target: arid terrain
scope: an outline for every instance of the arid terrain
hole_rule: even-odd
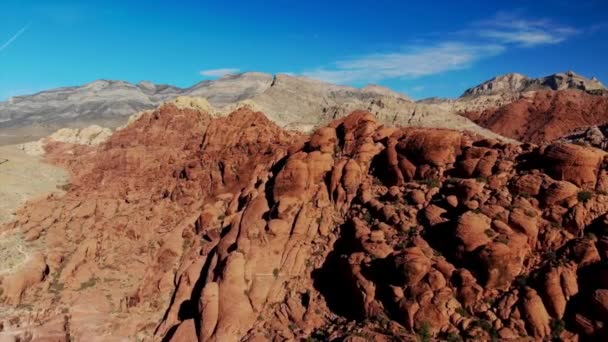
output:
[[[40,157],[28,155],[17,145],[0,146],[0,194],[0,223],[8,221],[13,217],[13,213],[28,200],[52,192],[61,192],[60,187],[68,182],[68,177],[67,172],[60,167],[51,165],[42,161]]]
[[[603,94],[589,93],[571,74],[559,74],[538,80],[507,76],[509,86],[483,85],[457,100],[413,102],[404,97],[399,103],[428,108],[420,121],[389,120],[392,104],[379,112],[343,103],[331,114],[321,111],[306,128],[289,125],[299,112],[283,112],[284,122],[262,110],[288,102],[284,92],[264,92],[265,101],[242,103],[225,113],[200,97],[181,97],[135,115],[114,132],[95,126],[79,130],[65,129],[39,141],[0,149],[11,162],[0,164],[0,177],[10,177],[0,195],[28,194],[17,201],[1,198],[7,213],[17,211],[0,226],[0,341],[467,341],[514,340],[607,341],[608,337],[608,145]],[[448,117],[459,118],[457,108],[483,108],[466,112],[471,119],[499,134],[476,128],[433,126],[433,108],[447,108]],[[377,88],[367,88],[396,100],[396,95]],[[550,87],[562,75],[566,86]]]
[[[580,127],[602,124],[606,123],[608,110],[608,96],[598,96],[574,90],[566,90],[562,91],[540,91],[500,107],[487,109],[482,112],[474,113],[470,112],[465,115],[480,125],[502,135],[520,141],[537,143],[554,140]]]

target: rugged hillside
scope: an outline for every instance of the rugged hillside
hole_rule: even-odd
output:
[[[19,142],[35,140],[48,135],[58,129],[67,127],[80,128],[93,124],[114,128],[124,124],[133,113],[153,109],[162,103],[181,95],[204,96],[214,105],[222,106],[242,100],[262,92],[271,85],[274,76],[260,73],[248,73],[231,76],[215,81],[206,81],[185,89],[167,85],[158,85],[148,82],[133,84],[122,81],[112,81],[100,80],[82,86],[62,88],[41,92],[33,95],[13,97],[6,102],[0,102],[0,138],[10,142]]]
[[[603,125],[597,125],[586,127],[581,128],[574,131],[560,138],[559,140],[564,142],[576,144],[586,146],[590,146],[608,151],[608,123]]]
[[[537,92],[545,93],[578,91],[588,95],[607,96],[608,92],[602,83],[594,78],[589,79],[573,72],[569,71],[565,73],[559,73],[536,79],[515,73],[499,76],[467,90],[460,98],[454,100],[435,98],[426,99],[418,102],[449,112],[460,114],[473,120],[481,126],[495,132],[517,140],[541,142],[545,134],[542,128],[528,129],[526,120],[532,121],[544,119],[543,115],[532,115],[535,113],[527,113],[524,106],[514,103],[525,103],[534,97]],[[564,117],[565,121],[575,120],[576,117],[583,117],[587,114],[584,109],[580,109],[567,107],[579,110]],[[553,133],[548,135],[555,138],[565,134],[568,130],[558,129]],[[582,126],[569,124],[570,130]],[[584,101],[595,98],[582,95]],[[596,119],[589,119],[580,124],[584,125]],[[506,110],[515,112],[501,116]],[[530,140],[531,135],[537,136]],[[534,122],[528,123],[534,127]],[[554,116],[551,112],[547,116]]]
[[[595,78],[589,79],[572,71],[564,73],[558,73],[540,78],[530,78],[521,74],[515,73],[508,74],[496,77],[477,86],[466,90],[462,96],[465,97],[485,95],[514,94],[516,95],[531,91],[548,90],[566,90],[570,89],[579,90],[590,92],[606,90],[605,86],[601,82]]]
[[[540,91],[532,93],[506,105],[500,107],[487,109],[480,112],[468,112],[464,114],[480,125],[500,134],[520,141],[537,143],[554,140],[577,128],[608,123],[608,97],[604,96],[591,95],[584,92],[572,90],[564,90],[562,91]]]
[[[415,103],[403,96],[377,86],[367,87],[360,90],[347,87],[337,86],[314,80],[283,75],[277,75],[271,88],[244,102],[265,113],[270,119],[281,126],[307,132],[316,127],[327,124],[333,120],[343,117],[356,110],[366,110],[374,113],[381,123],[392,125],[444,128],[450,128],[460,130],[467,130],[491,137],[502,138],[490,131],[481,128],[465,117],[455,114],[451,110],[431,105]]]
[[[159,104],[178,97],[200,98],[207,100],[217,114],[226,115],[245,104],[257,108],[282,127],[305,131],[325,124],[354,110],[368,110],[378,115],[383,123],[432,127],[441,127],[468,130],[495,137],[492,132],[482,129],[468,119],[453,113],[451,109],[414,103],[407,96],[376,85],[368,86],[360,89],[335,85],[306,78],[286,75],[272,75],[260,73],[245,73],[226,77],[213,81],[206,81],[185,90],[169,86],[158,86],[147,82],[135,85],[119,81],[98,81],[81,87],[63,88],[29,96],[15,97],[8,102],[0,103],[0,144],[13,143],[36,140],[64,127],[81,128],[93,124],[113,128],[123,125],[132,113],[153,109]]]
[[[307,136],[284,131],[261,114],[245,109],[217,119],[195,110],[166,105],[141,117],[97,148],[56,143],[48,146],[49,158],[70,168],[73,179],[68,194],[31,203],[20,212],[16,221],[2,227],[5,255],[19,256],[2,265],[0,324],[3,336],[24,339],[85,340],[93,338],[192,341],[332,340],[345,338],[384,341],[440,338],[450,340],[530,339],[605,340],[608,308],[608,220],[608,167],[602,150],[564,143],[541,146],[507,144],[449,130],[383,127],[372,114],[360,111],[341,118]]]

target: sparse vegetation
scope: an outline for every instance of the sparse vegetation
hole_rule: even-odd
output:
[[[379,327],[385,331],[389,331],[390,329],[390,320],[386,315],[382,314],[377,314],[379,315],[374,316],[374,318]]]
[[[557,259],[557,255],[555,251],[548,251],[550,252],[546,253],[545,258],[549,263],[554,263]]]
[[[493,238],[496,234],[492,229],[487,229],[484,231],[486,235],[487,236],[490,238]]]
[[[492,328],[492,323],[489,321],[485,319],[480,319],[479,322],[479,327],[485,331],[490,331]]]
[[[529,217],[536,217],[537,215],[537,214],[534,210],[530,209],[527,209],[523,212]]]
[[[17,309],[21,310],[32,311],[33,309],[33,305],[31,304],[27,304],[23,303],[18,305],[17,304]]]
[[[67,192],[72,188],[72,184],[70,183],[64,183],[66,184],[56,185],[57,189],[62,190]]]
[[[578,191],[577,197],[579,201],[585,203],[592,199],[594,194],[590,191],[580,191],[579,193]]]
[[[476,180],[481,183],[489,183],[489,179],[486,177],[477,177],[477,179]]]
[[[314,331],[313,331],[309,337],[304,341],[308,342],[320,342],[329,340],[329,333],[325,330],[318,329]]]
[[[499,235],[495,240],[496,242],[505,244],[505,245],[509,243],[509,238],[505,235]]]
[[[586,234],[585,232],[585,238],[589,240],[593,240],[591,241],[597,240],[597,238],[595,234],[591,232],[587,232]]]
[[[499,337],[498,332],[493,326],[491,322],[485,319],[481,319],[478,323],[481,328],[482,329],[488,333],[492,339],[492,340],[496,340]]]
[[[463,307],[458,307],[456,310],[457,313],[464,317],[469,317],[470,315],[470,313]]]
[[[557,319],[552,319],[551,324],[550,323],[552,332],[551,334],[554,341],[557,340],[561,340],[561,337],[560,337],[565,330],[565,323],[563,320]]]
[[[373,217],[369,211],[366,211],[363,215],[363,219],[366,223],[370,225],[373,224]]]
[[[278,278],[279,274],[279,270],[278,268],[274,268],[273,271],[273,276],[276,278]]]
[[[99,280],[99,278],[92,276],[90,279],[82,283],[81,284],[79,290],[83,290],[89,288],[94,287]]]
[[[186,250],[190,247],[192,246],[192,242],[190,238],[190,236],[187,236],[183,238],[182,245],[182,250]]]
[[[520,191],[519,195],[524,198],[528,198],[532,197],[530,193],[525,191],[521,192]]]
[[[431,325],[428,321],[424,321],[418,329],[416,329],[416,332],[418,336],[418,339],[422,342],[429,342],[432,340],[432,336]]]
[[[454,177],[450,177],[445,180],[445,182],[448,184],[455,184],[462,179]]]
[[[57,293],[61,292],[64,288],[64,284],[57,282],[59,281],[54,280],[50,285],[49,290],[52,292]]]
[[[340,144],[335,144],[334,147],[334,157],[340,157],[342,152],[342,150],[339,145]]]
[[[458,334],[454,333],[446,333],[442,340],[444,340],[447,342],[462,342],[463,340]]]
[[[557,229],[561,229],[562,227],[561,223],[558,221],[549,221],[550,226],[553,228]]]
[[[412,239],[418,236],[418,229],[415,227],[413,227],[407,231],[407,237],[408,239]]]
[[[438,187],[440,187],[441,183],[440,183],[439,179],[433,178],[425,178],[423,179],[418,181],[418,183],[426,185],[431,188]]]
[[[515,280],[516,283],[520,286],[526,286],[528,283],[529,279],[527,275],[519,275]]]
[[[509,207],[509,210],[512,211],[516,209],[522,208],[520,206],[515,204],[511,204]]]

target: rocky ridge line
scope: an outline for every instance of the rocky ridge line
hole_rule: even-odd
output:
[[[475,87],[468,89],[463,93],[462,97],[467,97],[485,95],[510,94],[518,95],[526,92],[544,90],[551,90],[555,91],[562,90],[580,90],[588,92],[599,92],[608,90],[595,76],[589,79],[572,71],[568,71],[564,73],[558,73],[544,77],[538,78],[531,78],[521,74],[516,73],[512,73],[496,77],[481,84]]]

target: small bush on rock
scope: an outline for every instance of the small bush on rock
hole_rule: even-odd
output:
[[[581,202],[585,203],[589,201],[593,197],[593,193],[589,191],[580,191],[577,196],[578,200]]]

